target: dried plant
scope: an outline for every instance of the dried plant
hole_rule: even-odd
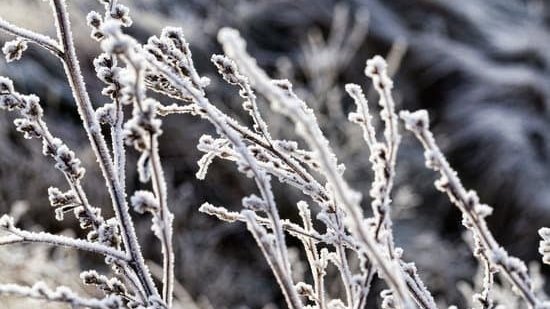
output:
[[[0,19],[0,29],[17,37],[2,48],[8,62],[20,59],[30,42],[46,49],[61,60],[86,132],[105,181],[105,187],[111,199],[114,218],[105,218],[100,207],[92,206],[82,185],[85,171],[76,155],[63,140],[53,135],[48,128],[38,96],[19,93],[8,78],[0,77],[0,108],[18,113],[15,127],[28,139],[34,138],[42,141],[44,155],[51,157],[68,182],[68,190],[50,186],[48,194],[56,219],[63,220],[66,213],[73,212],[88,238],[81,239],[43,232],[31,232],[17,227],[15,219],[7,214],[0,219],[1,246],[26,242],[68,247],[101,255],[111,271],[104,274],[94,269],[83,271],[80,276],[84,284],[95,287],[104,294],[104,298],[86,298],[63,286],[50,288],[40,281],[30,286],[7,283],[0,284],[0,293],[67,303],[74,307],[101,308],[174,308],[174,261],[173,217],[168,205],[167,185],[159,152],[159,137],[162,133],[162,118],[172,114],[187,114],[205,119],[215,127],[217,136],[203,135],[197,147],[205,155],[199,160],[198,179],[205,179],[210,164],[217,158],[235,162],[239,171],[254,181],[258,192],[242,198],[242,210],[237,212],[205,202],[199,210],[225,221],[245,223],[271,268],[289,308],[364,308],[376,273],[388,286],[380,294],[382,308],[437,308],[436,302],[422,281],[414,264],[403,259],[403,250],[395,244],[391,218],[392,192],[400,143],[399,120],[392,93],[393,85],[385,60],[378,55],[366,62],[365,75],[371,79],[379,98],[382,131],[378,133],[366,98],[360,85],[349,84],[344,88],[357,105],[357,111],[349,114],[349,120],[360,127],[369,152],[374,178],[369,194],[373,217],[367,219],[361,206],[362,194],[352,189],[344,177],[344,171],[322,130],[313,110],[295,94],[289,80],[272,80],[247,53],[245,43],[236,30],[224,28],[217,35],[225,54],[212,56],[211,60],[224,80],[237,88],[243,107],[253,122],[252,129],[227,115],[207,98],[209,79],[198,74],[182,29],[169,27],[142,45],[122,30],[132,25],[128,8],[114,0],[101,0],[105,11],[88,13],[87,23],[92,29],[91,36],[100,43],[103,53],[93,61],[97,76],[105,85],[102,94],[109,98],[110,102],[94,110],[82,76],[65,1],[50,0],[56,23],[57,39],[27,30]],[[475,305],[481,308],[494,308],[499,303],[492,295],[495,274],[500,272],[529,308],[550,308],[550,304],[538,295],[524,263],[506,252],[496,241],[487,227],[485,217],[492,213],[491,207],[481,203],[475,192],[466,190],[438,147],[430,130],[426,111],[409,112],[403,111],[400,115],[407,129],[414,133],[425,148],[426,166],[442,175],[435,184],[463,214],[463,224],[473,235],[475,242],[474,255],[485,270],[481,290],[472,296]],[[162,255],[161,288],[157,287],[143,257],[130,212],[130,205],[136,213],[151,215],[151,230],[159,240]],[[271,183],[272,177],[302,192],[306,200],[296,203],[301,223],[281,218]],[[288,117],[295,126],[296,136],[305,143],[273,137],[261,112],[257,95],[266,98],[273,111]],[[287,236],[295,237],[302,244],[312,281],[295,280]],[[126,153],[132,147],[138,154],[137,169],[140,181],[152,189],[128,192],[126,185]],[[330,263],[337,268],[344,291],[343,295],[331,295],[326,289],[326,274]],[[542,228],[540,251],[546,264],[549,259],[550,232]],[[160,101],[150,95],[149,91],[164,95]],[[102,127],[110,131],[110,148]],[[173,99],[178,103],[162,104]]]

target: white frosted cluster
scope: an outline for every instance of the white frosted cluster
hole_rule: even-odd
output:
[[[120,243],[120,233],[118,227],[118,222],[113,218],[106,221],[98,227],[97,232],[97,241],[102,244],[111,247],[117,248]]]
[[[6,214],[5,214],[0,217],[0,228],[7,230],[11,229],[14,225],[14,218]]]
[[[365,71],[365,75],[371,78],[376,89],[393,89],[393,81],[388,77],[387,70],[387,64],[383,57],[376,55],[371,59],[367,60],[366,65]]]
[[[138,213],[143,214],[147,212],[156,213],[159,209],[159,204],[157,199],[153,193],[149,191],[144,190],[140,190],[135,192],[131,199],[131,203],[134,210]]]
[[[236,65],[234,61],[227,57],[223,55],[212,55],[211,60],[215,65],[217,67],[218,71],[225,81],[226,81],[230,84],[235,85],[243,84],[244,83],[248,83],[246,77],[239,73]]]
[[[256,211],[266,211],[268,206],[267,205],[265,201],[261,198],[254,194],[251,195],[243,198],[242,202],[244,207],[251,210]]]
[[[101,40],[105,37],[105,35],[101,29],[101,27],[103,23],[103,18],[99,13],[95,11],[90,11],[92,12],[89,12],[86,18],[87,25],[92,28],[91,37],[96,40],[100,41]]]
[[[48,195],[50,203],[52,207],[56,208],[55,212],[56,214],[56,219],[60,221],[64,219],[64,213],[71,210],[80,205],[74,191],[70,190],[66,192],[62,192],[62,191],[55,187],[49,187],[48,190]]]
[[[14,92],[14,88],[13,83],[10,79],[2,76],[0,76],[0,95],[4,95],[9,94]]]
[[[349,95],[353,98],[357,106],[357,111],[349,114],[348,118],[350,121],[359,125],[363,128],[364,135],[363,136],[365,140],[371,148],[376,142],[376,135],[374,127],[372,123],[372,117],[369,112],[368,104],[362,89],[359,85],[353,84],[346,84],[345,89]]]
[[[226,209],[227,208],[221,207],[217,207],[209,203],[203,203],[199,209],[199,211],[200,211],[207,214],[215,216],[219,219],[223,221],[232,222],[234,222],[238,220],[240,216],[239,213],[235,212],[231,212]]]
[[[120,28],[120,23],[112,20],[108,20],[101,25],[100,30],[105,38],[101,38],[101,47],[103,51],[109,54],[120,55],[125,53],[136,44],[136,40],[131,37],[123,34]]]
[[[2,90],[0,93],[0,109],[6,109],[10,111],[18,111],[21,117],[14,120],[14,124],[17,130],[22,133],[26,139],[37,138],[42,138],[44,131],[42,127],[41,118],[43,115],[43,111],[39,103],[39,98],[34,95],[22,95],[15,91],[14,92],[12,81],[4,77],[0,86]]]
[[[189,81],[194,89],[200,91],[209,84],[209,79],[204,77],[199,76],[193,64],[191,51],[181,28],[171,27],[165,27],[159,37],[155,36],[149,38],[148,42],[143,46],[148,55],[168,67],[171,73],[176,75],[183,80]],[[166,87],[161,81],[167,77],[166,74],[160,73],[161,79],[158,79],[151,85],[153,90],[163,93],[167,92],[172,94],[173,90],[172,87]],[[179,87],[178,91],[183,97],[191,96],[190,91]]]
[[[5,55],[7,62],[10,62],[18,60],[22,57],[23,52],[27,49],[27,42],[21,38],[17,38],[17,39],[10,41],[6,42],[3,47],[2,51]]]
[[[81,166],[80,160],[76,157],[73,151],[69,149],[66,145],[62,145],[57,148],[53,156],[56,162],[55,167],[62,171],[63,173],[67,174],[69,178],[76,179],[81,179],[84,174],[84,170]]]
[[[107,295],[111,294],[118,295],[122,295],[126,294],[127,290],[126,286],[117,278],[108,278],[104,275],[100,275],[97,271],[93,270],[89,271],[85,271],[80,274],[80,276],[84,283],[88,285],[93,285],[104,291]]]
[[[419,110],[414,112],[404,111],[400,111],[400,117],[403,119],[406,129],[411,131],[415,131],[428,129],[429,125],[429,118],[428,114],[426,110]]]
[[[101,124],[105,124],[114,125],[116,121],[117,113],[115,104],[109,103],[103,106],[99,107],[96,111],[95,115]]]
[[[129,8],[119,3],[116,3],[113,7],[110,13],[110,17],[116,20],[120,21],[121,25],[125,27],[130,27],[133,23],[131,18],[129,14]]]
[[[361,195],[351,190],[342,176],[344,171],[337,162],[336,157],[329,144],[320,129],[313,111],[292,92],[292,85],[286,80],[273,81],[260,69],[252,58],[245,52],[245,44],[236,31],[231,29],[222,29],[217,37],[222,44],[227,55],[233,59],[243,74],[248,77],[253,88],[266,97],[272,104],[273,110],[280,112],[292,119],[296,126],[296,133],[304,138],[312,150],[308,155],[314,164],[307,164],[311,166],[316,165],[317,169],[328,181],[326,188],[328,197],[323,204],[330,208],[330,203],[335,203],[347,211],[349,216],[341,217],[340,209],[336,212],[339,216],[327,215],[325,223],[332,224],[336,227],[334,234],[339,235],[343,228],[341,225],[343,221],[353,234],[361,240],[360,244],[369,255],[379,265],[384,265],[381,269],[385,275],[394,279],[389,281],[398,292],[400,301],[410,304],[405,291],[406,287],[402,276],[394,265],[384,257],[378,254],[377,243],[363,226],[362,212],[359,205]],[[306,192],[315,192],[313,184],[302,184],[301,188]],[[347,281],[351,282],[351,275],[343,275]],[[305,162],[299,157],[294,157],[300,162]],[[350,271],[344,265],[345,274]],[[339,223],[332,222],[336,217]]]
[[[113,125],[118,116],[116,113],[116,103],[121,104],[129,104],[132,102],[122,95],[122,86],[120,82],[121,76],[123,76],[124,70],[118,66],[117,58],[112,55],[105,53],[103,53],[96,57],[93,62],[97,77],[106,85],[102,90],[102,94],[109,97],[113,100],[113,103],[106,104],[103,111],[101,111],[101,107],[96,112],[100,122],[104,122]],[[111,120],[113,122],[102,121],[102,115],[108,116],[107,120]]]
[[[141,144],[146,143],[146,133],[150,135],[158,135],[162,134],[161,125],[161,120],[156,117],[156,111],[157,101],[151,98],[148,98],[142,102],[142,108],[134,110],[133,116],[125,125],[125,130],[130,132],[128,138],[139,139],[138,141],[134,140],[129,140],[128,142],[136,143],[137,142]],[[138,150],[140,147],[135,145]]]

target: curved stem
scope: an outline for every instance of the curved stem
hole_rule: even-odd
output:
[[[0,294],[16,295],[22,297],[45,300],[53,302],[58,302],[70,304],[72,308],[83,307],[88,308],[99,309],[110,308],[115,302],[113,297],[107,297],[102,299],[90,298],[84,298],[78,295],[66,287],[58,287],[54,290],[50,289],[42,283],[36,283],[33,287],[14,284],[0,284]]]
[[[76,239],[64,236],[51,234],[44,232],[37,233],[16,229],[10,229],[9,231],[12,235],[0,237],[0,245],[4,245],[27,242],[48,244],[52,245],[61,246],[92,252],[107,256],[110,256],[119,260],[127,261],[127,257],[125,253],[117,249],[96,243],[92,243],[81,239]]]
[[[8,33],[24,39],[28,41],[36,44],[48,50],[58,57],[63,59],[64,53],[58,42],[53,39],[49,37],[24,28],[19,27],[10,23],[2,18],[0,18],[0,29]]]

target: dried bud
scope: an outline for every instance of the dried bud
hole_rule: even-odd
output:
[[[492,214],[493,210],[493,208],[486,204],[479,204],[479,203],[475,205],[474,210],[475,212],[478,216],[483,218],[488,216]]]
[[[137,123],[137,118],[133,118],[125,123],[123,133],[125,143],[129,146],[133,145],[136,150],[141,151],[148,149],[149,145],[145,136],[145,132]]]
[[[91,227],[95,224],[94,223],[93,219],[88,212],[90,211],[96,218],[101,216],[101,209],[95,207],[85,208],[81,206],[74,208],[74,214],[77,219],[78,219],[80,226],[82,229],[86,229]]]
[[[234,61],[223,55],[216,55],[216,54],[211,57],[211,60],[217,68],[220,75],[230,84],[235,85],[239,84],[244,80],[244,76],[240,75],[238,71],[237,67]]]
[[[92,29],[91,34],[90,36],[97,41],[100,41],[104,39],[105,38],[105,34],[99,29]]]
[[[26,118],[18,118],[14,120],[14,122],[17,131],[24,133],[24,138],[28,139],[35,138],[39,138],[42,136],[42,132],[40,128],[37,123]]]
[[[108,282],[108,287],[110,291],[110,292],[121,295],[126,293],[127,290],[125,285],[117,278],[111,278]]]
[[[52,138],[54,139],[50,142],[44,138],[43,143],[43,155],[46,156],[53,156],[57,153],[57,149],[64,144],[63,143],[59,138]]]
[[[131,204],[133,208],[137,213],[144,214],[145,212],[156,213],[160,208],[158,201],[154,194],[149,191],[141,190],[135,192],[131,199]]]
[[[108,103],[103,106],[98,108],[95,113],[97,118],[100,123],[105,124],[114,125],[116,118],[116,112],[115,105],[111,103]]]
[[[99,226],[97,230],[98,232],[98,242],[108,246],[118,247],[121,241],[119,235],[118,226],[118,222],[114,218],[108,220]]]
[[[217,207],[209,203],[203,203],[199,209],[200,212],[210,215],[215,216],[219,219],[223,221],[230,222],[234,222],[238,220],[240,216],[239,213],[233,212],[228,211],[226,208],[222,207]]]
[[[383,57],[377,55],[372,58],[366,61],[365,75],[372,78],[374,76],[383,74],[387,69],[387,64]]]
[[[103,23],[101,30],[109,38],[102,41],[101,46],[104,51],[109,54],[122,54],[124,53],[135,44],[135,40],[128,36],[123,34],[120,28],[120,23],[110,20]]]
[[[6,214],[5,214],[0,217],[0,228],[10,230],[8,229],[12,229],[14,226],[14,219],[10,216]]]
[[[50,203],[52,207],[59,207],[63,206],[74,205],[78,203],[78,200],[76,195],[73,190],[70,190],[66,192],[62,192],[62,191],[55,187],[49,187],[48,190],[48,195]]]
[[[423,130],[427,130],[429,127],[429,119],[428,114],[426,110],[419,110],[412,113],[408,111],[400,111],[400,117],[404,120],[406,129],[414,132],[418,132]]]
[[[102,17],[99,13],[95,11],[92,11],[88,13],[86,19],[88,27],[89,26],[96,29],[99,29],[103,23],[103,21]]]
[[[132,22],[132,20],[129,15],[129,8],[121,4],[116,4],[112,13],[111,12],[111,17],[120,21],[123,26],[127,27],[131,26]]]
[[[16,39],[9,41],[5,43],[2,49],[2,51],[5,55],[7,62],[10,62],[21,59],[22,54],[27,48],[27,42],[21,38],[16,38]]]
[[[71,179],[78,180],[82,178],[85,172],[85,171],[81,166],[80,160],[76,158],[74,152],[69,149],[65,144],[63,144],[56,148],[56,152],[54,158],[56,161],[55,167],[62,171],[62,172],[67,174]]]
[[[167,27],[162,30],[162,32],[161,37],[165,38],[171,41],[175,48],[182,52],[184,55],[188,56],[190,55],[190,51],[184,35],[182,29],[178,27]]]
[[[314,290],[312,286],[303,282],[298,282],[295,287],[298,294],[299,295],[305,297],[306,297],[309,299],[315,299],[315,294]]]
[[[112,69],[116,64],[116,58],[112,57],[105,53],[101,53],[98,57],[94,59],[93,63],[96,71],[102,68]]]
[[[251,210],[256,211],[266,211],[267,209],[267,203],[261,198],[254,194],[251,195],[243,198],[242,202],[244,207]]]
[[[25,115],[31,119],[36,120],[42,117],[43,113],[43,109],[40,105],[40,100],[38,96],[31,94],[32,95],[27,95],[21,96],[21,100],[23,101],[24,107],[22,111],[21,112]]]
[[[285,151],[290,153],[294,152],[298,149],[298,145],[297,142],[293,141],[285,140],[276,140],[275,143],[276,147],[281,149]]]
[[[0,76],[0,95],[5,94],[9,94],[14,92],[14,88],[13,83],[10,79],[2,76]]]
[[[80,277],[83,281],[84,284],[91,285],[99,285],[104,284],[107,280],[108,279],[104,276],[99,274],[95,270],[91,270],[89,271],[85,271],[81,272]]]

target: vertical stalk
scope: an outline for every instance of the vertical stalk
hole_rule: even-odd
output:
[[[164,173],[163,172],[158,151],[158,141],[156,136],[151,136],[151,155],[152,179],[154,192],[158,199],[160,207],[159,212],[159,218],[163,225],[162,231],[161,232],[162,236],[163,272],[163,299],[170,309],[172,300],[174,281],[174,258],[172,224],[172,215],[169,210],[167,204],[167,196]]]
[[[116,175],[111,157],[105,139],[101,133],[99,123],[95,116],[93,108],[84,82],[75,49],[68,15],[65,0],[52,0],[56,23],[57,35],[64,52],[62,58],[65,70],[86,132],[89,138],[113,202],[115,212],[119,222],[125,249],[130,259],[129,265],[136,273],[147,294],[158,296],[158,292],[155,287],[150,274],[144,261],[136,235],[134,226],[128,210],[128,206],[125,199],[125,194]]]

